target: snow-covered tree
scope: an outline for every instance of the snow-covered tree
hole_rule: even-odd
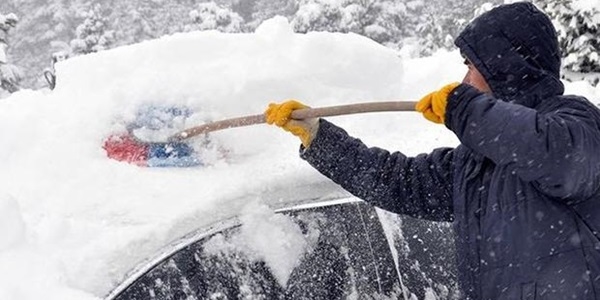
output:
[[[190,8],[189,1],[179,0],[126,1],[117,0],[112,0],[107,4],[110,8],[110,13],[107,15],[110,21],[110,28],[114,30],[115,38],[115,46],[127,45],[161,37],[165,35],[183,31]]]
[[[187,24],[184,29],[185,31],[204,30],[216,30],[228,33],[233,33],[242,32],[244,29],[244,21],[242,17],[227,7],[221,6],[213,2],[199,3],[197,8],[189,12],[190,24]]]
[[[9,37],[8,39],[9,31],[11,28],[15,27],[18,21],[18,17],[13,13],[9,13],[11,14],[5,15],[0,14],[0,63],[4,64],[8,63],[7,56],[7,51],[9,43]]]
[[[295,31],[303,33],[311,31],[349,32],[342,24],[342,20],[344,5],[346,3],[326,0],[306,0],[299,3],[301,3],[298,10],[294,16],[291,23]]]
[[[536,2],[551,18],[557,30],[558,35],[563,57],[563,67],[570,71],[587,73],[590,72],[600,72],[600,0],[545,0]]]
[[[406,21],[407,19],[408,9],[406,4],[402,2],[390,0],[381,0],[371,4],[365,12],[365,16],[368,21],[363,29],[363,34],[368,37],[380,43],[393,47],[399,47],[403,38],[409,35],[411,31],[410,24]]]
[[[115,3],[118,7],[112,11],[111,18],[112,24],[115,31],[115,43],[119,45],[126,45],[140,42],[145,40],[152,39],[157,37],[156,26],[148,13],[151,10],[156,9],[153,2],[148,2],[141,5],[137,5],[128,1],[121,1],[123,2]]]
[[[233,0],[232,9],[240,14],[246,21],[246,27],[248,31],[252,31],[260,25],[264,21],[275,16],[287,16],[285,17],[293,16],[298,9],[298,0]]]
[[[11,93],[15,92],[19,90],[20,81],[22,80],[22,74],[19,68],[12,64],[8,60],[7,52],[9,45],[8,35],[11,28],[15,27],[19,19],[13,12],[9,14],[5,15],[0,14],[0,88],[1,88]]]
[[[0,1],[0,6],[13,3],[15,10],[11,10],[20,18],[18,25],[11,30],[11,36],[10,59],[23,70],[23,79],[20,86],[30,88],[39,88],[47,86],[42,74],[44,69],[49,67],[51,62],[51,55],[56,50],[52,48],[51,43],[61,41],[68,41],[73,40],[76,26],[83,21],[76,12],[81,11],[86,0],[30,0],[26,1],[8,0]]]
[[[414,30],[413,34],[419,42],[419,51],[421,55],[429,55],[440,48],[450,48],[452,44],[452,36],[449,32],[448,26],[457,26],[453,24],[457,19],[441,17],[439,13],[440,12],[439,5],[431,5],[431,2],[412,1],[409,6],[409,16],[411,24],[414,25]],[[436,0],[432,0],[435,2],[440,2]]]
[[[453,42],[465,25],[477,16],[502,2],[498,0],[490,0],[488,2],[477,0],[463,0],[451,1],[441,0],[417,1],[409,1],[407,5],[410,24],[415,27],[414,36],[420,41],[421,55],[428,55],[441,48],[450,49],[454,47]]]
[[[342,0],[338,1],[330,0],[301,0],[298,10],[292,18],[292,25],[297,32],[319,31],[342,32],[352,32],[366,36],[380,43],[392,46],[396,45],[402,37],[407,33],[406,18],[407,9],[405,4],[399,1],[385,0]]]
[[[114,32],[107,29],[109,22],[107,18],[106,18],[100,5],[94,5],[92,9],[85,13],[83,23],[76,27],[76,38],[71,41],[71,47],[74,54],[86,54],[103,50],[108,49],[114,41]]]
[[[395,48],[402,47],[406,39],[417,40],[420,55],[428,55],[440,48],[453,48],[453,41],[467,22],[474,18],[476,11],[482,11],[500,3],[502,0],[491,0],[487,2],[480,0],[458,0],[454,1],[438,0],[431,0],[427,1],[415,0],[299,0],[299,7],[291,22],[297,32],[319,31],[352,32],[366,36],[380,43]]]

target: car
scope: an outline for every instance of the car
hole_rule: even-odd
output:
[[[285,282],[281,282],[270,262],[243,245],[244,225],[243,218],[238,217],[230,218],[200,229],[182,239],[168,250],[148,259],[148,263],[140,267],[107,296],[105,300],[168,299],[458,299],[452,235],[449,224],[429,222],[392,214],[376,208],[352,196],[345,196],[307,204],[294,205],[276,210],[276,214],[290,220],[300,228],[309,245],[297,264],[293,268]]]

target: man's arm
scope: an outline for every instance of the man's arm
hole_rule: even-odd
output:
[[[462,84],[449,96],[446,114],[446,126],[455,132],[462,144],[487,157],[499,165],[506,165],[514,169],[517,175],[527,182],[533,182],[543,192],[551,196],[563,199],[586,198],[595,193],[598,188],[600,169],[600,130],[598,126],[598,114],[593,107],[578,99],[551,99],[553,108],[543,113],[524,106],[499,100],[489,95],[479,92],[472,87]]]
[[[309,148],[301,150],[301,157],[307,161],[320,172],[356,196],[374,205],[393,212],[405,214],[415,217],[439,221],[453,221],[452,197],[453,149],[449,148],[436,149],[431,154],[422,154],[415,157],[408,157],[399,152],[391,153],[385,150],[377,148],[368,148],[359,140],[351,137],[342,129],[324,120],[320,120],[319,129]]]

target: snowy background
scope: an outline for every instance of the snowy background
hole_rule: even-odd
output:
[[[57,86],[55,90],[22,90],[0,101],[0,217],[0,299],[101,299],[125,278],[127,272],[171,243],[194,230],[241,212],[246,222],[257,228],[285,223],[281,220],[272,224],[263,203],[277,209],[295,197],[288,190],[304,191],[303,186],[323,186],[323,192],[336,193],[325,178],[312,169],[298,157],[299,140],[278,128],[261,125],[212,133],[211,139],[220,151],[203,151],[205,166],[185,169],[140,167],[108,159],[101,146],[104,140],[133,120],[137,109],[145,105],[185,105],[197,112],[184,127],[191,127],[206,121],[262,113],[269,103],[294,97],[313,107],[371,101],[414,100],[448,82],[461,80],[466,70],[458,52],[438,51],[433,56],[413,59],[356,34],[322,33],[295,34],[285,18],[275,18],[264,23],[253,33],[226,34],[213,31],[183,33],[70,59],[57,65]],[[457,145],[456,137],[443,126],[430,123],[415,112],[354,115],[330,119],[368,144],[401,151],[411,155],[431,150],[435,147]],[[586,96],[595,103],[600,102],[600,89],[585,82],[566,83],[567,92]],[[266,250],[264,236],[255,240],[256,251]],[[282,271],[276,264],[282,260],[272,258],[270,267]]]

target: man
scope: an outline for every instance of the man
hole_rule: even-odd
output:
[[[378,148],[370,148],[326,120],[290,120],[290,113],[295,109],[307,107],[295,101],[271,104],[265,114],[269,123],[279,125],[302,139],[301,156],[322,173],[355,195],[374,205],[393,212],[436,221],[452,221],[456,232],[457,260],[463,299],[600,299],[600,111],[586,99],[576,96],[563,96],[564,88],[560,80],[560,57],[555,30],[547,16],[529,3],[515,3],[497,7],[472,21],[454,42],[465,57],[469,69],[462,84],[451,84],[424,97],[415,108],[429,120],[444,124],[457,135],[461,143],[458,147],[434,149],[431,153],[408,157],[399,152],[392,153]]]

